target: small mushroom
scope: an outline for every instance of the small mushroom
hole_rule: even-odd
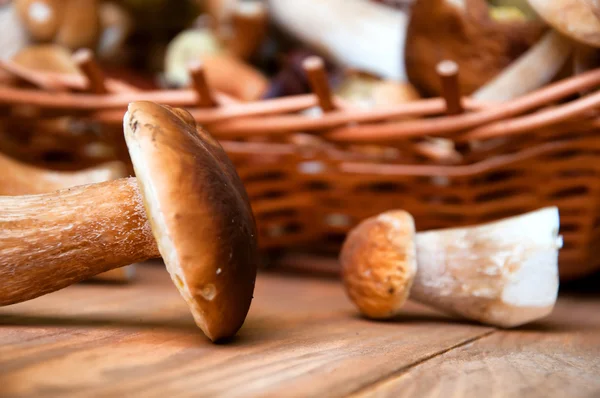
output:
[[[0,197],[0,226],[3,232],[0,236],[0,305],[6,305],[38,297],[108,270],[161,255],[173,280],[188,305],[197,324],[211,340],[216,341],[232,337],[242,325],[249,309],[254,288],[258,260],[255,222],[247,195],[233,165],[220,145],[206,132],[198,128],[189,112],[148,102],[131,103],[124,117],[125,137],[137,177],[77,187],[48,194],[14,197]]]
[[[59,0],[14,0],[15,5],[19,16],[27,32],[34,41],[43,42],[47,42],[52,41],[58,31],[62,19],[63,9],[63,2]]]
[[[231,19],[230,26],[223,38],[230,53],[242,59],[250,59],[256,52],[266,37],[268,21],[268,14],[266,6],[264,2],[259,0],[251,1],[238,1],[231,14]]]
[[[25,47],[13,56],[11,60],[15,63],[33,70],[67,74],[82,74],[73,59],[70,51],[62,46],[55,44],[38,44]]]
[[[591,8],[591,4],[584,0],[555,0],[551,1],[543,0],[527,0],[530,5],[540,17],[555,29],[567,36],[579,42],[585,43],[594,47],[600,47],[600,21],[596,16]]]
[[[194,63],[201,61],[210,86],[233,96],[240,100],[247,101],[257,100],[265,93],[268,87],[268,80],[256,69],[230,53],[221,41],[208,29],[191,29],[180,33],[171,41],[167,49],[164,62],[164,78],[169,85],[181,87],[191,85],[191,79],[189,73],[189,67]]]
[[[0,60],[7,59],[11,57],[22,48],[28,45],[29,42],[29,38],[19,18],[14,2],[12,3],[2,4],[0,1],[0,25],[2,28],[2,34],[0,37]]]
[[[128,59],[128,55],[125,49],[126,42],[133,29],[133,23],[131,15],[119,4],[105,1],[100,4],[99,9],[99,15],[101,27],[101,32],[98,41],[98,45],[96,51],[98,58],[104,62],[124,64]]]
[[[344,286],[350,299],[366,317],[385,320],[396,315],[408,298],[430,305],[440,310],[472,320],[501,327],[515,327],[548,315],[553,309],[558,294],[558,250],[562,245],[562,239],[558,236],[559,216],[557,208],[546,208],[534,212],[474,227],[439,230],[416,233],[412,216],[405,211],[390,211],[365,220],[350,232],[343,246],[340,256]]]
[[[540,16],[543,20],[563,35],[573,40],[575,45],[570,46],[574,48],[574,73],[577,74],[598,66],[598,50],[600,47],[600,20],[598,17],[598,3],[591,0],[557,0],[553,1],[533,0],[528,0],[529,4]]]
[[[54,41],[58,44],[62,45],[72,50],[83,48],[95,49],[100,35],[100,23],[99,0],[66,0],[64,3],[62,19]]]
[[[95,48],[100,33],[99,0],[15,0],[18,13],[30,37],[37,42],[55,42],[72,50],[84,47],[89,48]]]
[[[463,95],[471,94],[495,77],[539,40],[545,29],[545,25],[537,20],[530,20],[523,17],[506,17],[506,12],[502,17],[494,16],[485,0],[417,0],[413,6],[407,32],[407,39],[405,47],[405,62],[407,74],[410,82],[426,95],[439,95],[441,91],[440,79],[436,72],[436,65],[443,60],[450,60],[457,63],[461,71],[460,90]]]
[[[268,0],[269,15],[275,23],[309,47],[316,49],[328,58],[340,65],[365,71],[387,79],[406,80],[403,58],[406,29],[408,18],[406,13],[368,0],[302,0]]]

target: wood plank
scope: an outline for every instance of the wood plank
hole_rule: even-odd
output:
[[[374,386],[359,392],[354,396],[367,397],[497,397],[600,397],[600,296],[588,298],[561,298],[554,313],[547,320],[511,331],[499,331],[436,357]]]
[[[67,396],[275,396],[344,396],[444,351],[492,332],[492,328],[456,322],[416,304],[408,305],[404,314],[393,322],[371,322],[359,317],[336,281],[262,274],[258,279],[255,297],[248,319],[236,339],[227,345],[212,345],[195,326],[185,304],[161,267],[141,267],[136,284],[118,286],[102,284],[77,285],[31,301],[0,309],[0,396],[21,397]]]

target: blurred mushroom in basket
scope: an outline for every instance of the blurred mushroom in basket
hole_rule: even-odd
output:
[[[543,20],[561,34],[573,40],[571,47],[574,48],[574,73],[577,74],[596,67],[600,64],[600,58],[598,50],[600,47],[600,12],[598,2],[591,0],[560,0],[556,1],[528,0],[529,3],[535,10]]]
[[[532,19],[515,7],[499,7],[489,6],[485,0],[417,0],[413,5],[407,31],[405,54],[406,71],[410,81],[425,95],[439,95],[441,91],[440,79],[436,72],[436,65],[441,61],[447,59],[456,62],[461,70],[460,89],[464,95],[472,94],[500,73],[516,59],[524,53],[541,38],[546,28],[544,24],[536,19]]]
[[[228,23],[224,29],[224,22],[214,23],[207,23],[202,26],[191,28],[181,32],[170,42],[166,51],[164,63],[164,79],[169,86],[182,87],[190,84],[189,68],[191,63],[201,62],[207,77],[208,82],[212,87],[243,101],[259,100],[267,90],[269,82],[263,73],[246,61],[257,51],[266,34],[267,18],[266,6],[261,1],[252,1],[246,2],[240,1],[233,4]]]

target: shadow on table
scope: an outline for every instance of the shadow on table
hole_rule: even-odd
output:
[[[169,333],[173,333],[187,336],[192,335],[200,336],[207,343],[211,342],[196,325],[190,315],[190,318],[168,319],[142,319],[93,316],[64,317],[56,316],[9,314],[0,314],[0,332],[4,326],[58,327],[134,329],[136,333],[142,329],[146,331],[154,331],[159,330]],[[284,338],[286,334],[285,327],[274,320],[256,319],[248,318],[243,327],[233,339],[220,341],[229,345],[242,344],[256,344],[268,340]]]

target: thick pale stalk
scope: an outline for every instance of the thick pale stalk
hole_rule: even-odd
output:
[[[149,224],[135,178],[130,178],[67,189],[49,194],[14,197],[0,197],[0,305],[6,305],[31,299],[60,289],[108,270],[159,256],[158,250]]]
[[[408,17],[406,13],[368,0],[268,0],[268,6],[271,18],[280,26],[303,42],[326,53],[329,57],[346,66],[366,71],[390,79],[404,81],[406,77],[404,62],[404,46]]]
[[[416,234],[418,268],[410,294],[410,298],[448,312],[485,323],[506,327],[516,326],[547,315],[552,311],[558,291],[558,250],[562,243],[558,235],[559,217],[557,208],[547,208],[532,213],[476,227],[424,232]]]
[[[538,42],[491,81],[472,94],[472,98],[483,101],[496,102],[507,101],[531,92],[550,82],[564,64],[572,52],[573,44],[571,40],[555,31],[550,31]]]

